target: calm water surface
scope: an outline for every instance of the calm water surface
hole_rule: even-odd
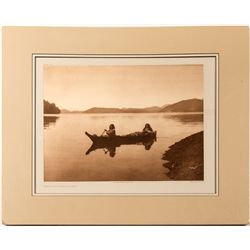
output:
[[[176,114],[148,113],[146,114],[61,114],[57,116],[44,116],[44,135],[45,181],[145,181],[168,180],[167,174],[167,169],[163,167],[162,155],[167,150],[169,146],[185,137],[197,132],[203,130],[203,114]],[[153,129],[157,131],[157,140],[150,148],[143,145],[123,145],[116,148],[115,156],[111,158],[108,149],[98,149],[87,155],[85,154],[92,144],[91,140],[84,134],[85,130],[92,134],[100,135],[103,131],[110,123],[114,123],[116,127],[116,133],[121,135],[131,133],[137,131],[141,131],[146,123],[150,123]]]

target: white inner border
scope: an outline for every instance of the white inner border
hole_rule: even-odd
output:
[[[218,156],[218,141],[217,137],[218,125],[218,102],[217,98],[218,88],[218,54],[153,55],[65,55],[43,54],[33,54],[33,195],[110,195],[202,195],[218,195]],[[204,181],[126,181],[122,182],[108,181],[109,182],[102,181],[96,182],[92,181],[86,182],[44,182],[43,134],[43,68],[44,64],[55,65],[85,66],[96,65],[179,65],[202,64],[204,75]]]

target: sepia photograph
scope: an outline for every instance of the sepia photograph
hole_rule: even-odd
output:
[[[36,58],[36,167],[35,171],[39,186],[49,191],[71,186],[70,192],[95,192],[95,188],[105,193],[106,187],[108,193],[119,192],[131,193],[144,192],[161,193],[204,192],[208,190],[215,190],[214,134],[215,128],[215,104],[214,100],[215,57],[202,56],[198,57],[136,57],[80,58],[56,57],[52,58],[44,56]],[[192,182],[197,183],[203,187],[191,185]],[[77,190],[76,186],[83,186],[82,190]]]
[[[89,66],[64,66],[44,65],[44,181],[140,181],[203,180],[203,65],[175,65]]]

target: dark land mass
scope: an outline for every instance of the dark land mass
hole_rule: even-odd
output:
[[[44,114],[59,114],[61,112],[59,108],[53,103],[47,102],[49,101],[44,100],[43,102],[44,106]]]
[[[169,149],[163,155],[163,160],[169,161],[162,165],[168,169],[167,176],[172,180],[204,180],[204,173],[203,150],[203,131],[201,131],[185,138],[169,147]]]
[[[164,105],[161,107],[156,106],[141,108],[114,108],[94,107],[89,109],[81,112],[84,113],[146,113],[167,112],[203,112],[203,100],[197,99],[188,99],[190,100],[185,100],[169,105]]]
[[[197,99],[188,99],[190,100],[185,100],[169,105],[164,108],[159,111],[161,112],[202,112],[203,110],[203,100]]]

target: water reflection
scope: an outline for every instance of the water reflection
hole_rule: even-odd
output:
[[[163,117],[167,119],[172,119],[178,121],[176,122],[181,122],[182,124],[193,123],[191,124],[196,123],[204,122],[203,121],[203,113],[199,114],[176,114],[164,116]]]
[[[130,114],[100,115],[102,118],[93,119],[93,115],[81,114],[71,114],[49,115],[44,118],[44,126],[46,127],[44,135],[44,180],[47,181],[159,181],[175,179],[178,177],[170,176],[166,176],[168,169],[163,167],[162,155],[170,146],[184,138],[203,129],[203,122],[193,122],[185,119],[184,114],[165,114],[161,113],[149,114]],[[91,133],[101,134],[104,128],[108,124],[115,123],[118,135],[125,135],[143,128],[145,122],[149,122],[158,133],[157,143],[151,140],[146,142],[133,145],[96,145],[84,135],[84,131],[90,130]],[[195,116],[188,114],[191,119],[198,120]],[[196,164],[191,166],[193,168],[200,165]],[[193,152],[198,152],[198,146]],[[190,144],[185,147],[190,149]],[[178,119],[181,115],[183,119]],[[88,155],[84,155],[87,150]],[[190,152],[190,157],[194,158]],[[174,165],[173,169],[177,170]],[[197,171],[199,167],[197,169],[191,171]],[[185,123],[182,122],[184,118]]]
[[[104,151],[106,155],[108,152],[110,157],[115,157],[116,151],[116,147],[114,146],[109,146],[111,147],[104,148]]]
[[[59,118],[58,116],[44,116],[44,129],[46,129],[50,127],[51,125],[55,125],[55,124]]]
[[[89,149],[87,150],[85,154],[87,155],[94,151],[98,150],[99,149],[103,150],[105,154],[109,155],[111,157],[115,157],[116,153],[116,149],[117,147],[121,147],[123,145],[140,145],[144,146],[145,150],[150,150],[152,146],[156,140],[154,139],[152,140],[148,140],[141,142],[136,142],[138,143],[133,142],[129,143],[130,142],[124,143],[93,143]]]

